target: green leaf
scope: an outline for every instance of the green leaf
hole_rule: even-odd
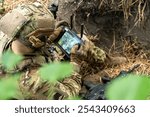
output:
[[[0,7],[0,14],[3,14],[5,11],[5,9]]]
[[[74,97],[69,97],[68,100],[81,100],[81,97],[77,96],[72,96]]]
[[[16,65],[20,62],[22,62],[20,61],[24,58],[22,56],[14,54],[14,53],[9,50],[7,51],[3,54],[1,58],[1,62],[4,67],[6,67],[6,69],[11,70],[16,66],[14,65]]]
[[[143,100],[147,99],[148,95],[149,97],[150,91],[150,78],[147,76],[130,75],[127,76],[123,78],[119,78],[111,82],[113,83],[109,84],[107,88],[106,87],[106,92],[105,92],[107,99],[114,100]]]
[[[16,76],[10,76],[6,78],[1,79],[0,82],[0,100],[3,100],[13,98],[15,97],[18,91],[18,83],[17,79],[19,78],[19,75],[14,75]]]
[[[0,3],[3,3],[4,1],[5,0],[0,0]]]
[[[70,76],[73,71],[73,66],[70,64],[65,62],[63,63],[52,63],[44,65],[39,71],[39,72],[41,76],[41,78],[44,78],[42,79],[47,80],[54,83],[59,80],[65,79],[63,78]]]

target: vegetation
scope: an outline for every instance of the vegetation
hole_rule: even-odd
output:
[[[1,58],[1,63],[3,67],[4,65],[4,70],[9,72],[11,74],[9,75],[4,77],[0,77],[0,99],[9,99],[15,97],[16,97],[17,92],[19,91],[18,86],[19,82],[18,80],[20,76],[18,73],[15,75],[13,74],[13,70],[16,65],[20,63],[23,58],[22,56],[17,55],[13,53],[9,50],[3,54]],[[66,62],[62,63],[54,63],[42,65],[44,66],[40,68],[39,73],[42,79],[50,82],[55,84],[58,80],[62,80],[64,78],[69,76],[73,71],[73,66],[70,64]]]
[[[120,100],[144,100],[149,96],[150,92],[150,78],[147,76],[142,75],[142,76],[131,74],[133,75],[129,75],[122,78],[118,78],[112,81],[108,86],[105,93],[107,98],[107,99]],[[52,82],[50,83],[55,83],[58,81],[56,80],[61,80],[67,76],[69,76],[73,71],[73,66],[68,63],[54,63],[50,64],[47,64],[40,68],[40,74],[43,79]],[[0,99],[12,99],[14,96],[15,98],[17,94],[19,94],[18,80],[20,76],[19,74],[14,74],[16,75],[10,75],[3,78],[0,78]],[[2,57],[2,59],[1,63],[4,65],[7,70],[12,70],[16,64],[17,65],[23,58],[23,57],[13,54],[11,51],[7,51]],[[68,98],[71,99],[80,99],[77,95],[77,97]]]
[[[132,75],[124,76],[126,77],[116,79],[109,84],[106,91],[106,96],[108,99],[115,100],[143,100],[147,99],[150,93],[150,77],[142,75],[140,76],[141,75],[136,75],[130,74]]]
[[[149,8],[150,2],[147,0],[94,0],[82,0],[82,2],[76,2],[78,3],[76,11],[76,13],[81,14],[81,16],[85,18],[84,21],[90,21],[89,16],[93,16],[97,15],[101,18],[105,17],[107,13],[109,17],[111,12],[117,14],[117,12],[123,14],[123,17],[127,24],[133,20],[135,22],[134,23],[133,27],[139,25],[137,26],[142,26],[137,24],[143,24],[143,22],[148,20]],[[122,78],[118,78],[113,80],[109,83],[105,92],[107,99],[114,100],[138,100],[136,99],[143,100],[148,99],[150,92],[150,77],[145,75],[136,75],[132,74],[126,76]],[[13,70],[16,65],[20,63],[23,59],[23,58],[24,57],[13,54],[11,51],[7,51],[1,58],[0,62],[3,66],[4,71],[8,71],[12,75],[4,76],[0,76],[0,99],[11,99],[19,94],[19,88],[18,84],[19,82],[20,74],[13,74]],[[58,80],[62,80],[73,72],[73,66],[68,63],[52,63],[50,64],[46,64],[42,66],[39,70],[39,73],[42,79],[50,82],[55,84]],[[149,75],[149,70],[147,67],[149,65],[148,63],[146,67],[144,65],[145,64],[150,62],[142,62],[143,58],[147,55],[145,53],[141,54],[139,53],[143,53],[135,50],[140,48],[137,47],[139,46],[135,46],[135,42],[131,45],[136,47],[131,48],[131,47],[127,45],[127,51],[124,47],[123,51],[130,53],[131,55],[126,55],[129,61],[131,61],[131,64],[135,63],[136,58],[137,59],[141,62],[143,66],[143,71],[142,69],[142,65],[138,73],[143,73]],[[6,9],[6,11],[13,8],[15,5],[21,2],[20,0],[0,0],[0,14],[5,12],[4,11],[3,5]],[[113,43],[115,49],[116,40],[115,40],[117,36],[115,34],[117,33],[114,33],[114,45]],[[80,99],[80,97],[76,96],[77,97],[72,97],[68,99]],[[5,6],[4,2],[8,2],[9,1],[9,7]],[[101,30],[102,26],[98,25],[100,24],[99,22],[95,21],[97,26],[101,26],[100,27]],[[116,69],[112,68],[114,70],[110,70],[112,75]],[[108,23],[103,24],[105,25],[110,23],[111,26],[113,26],[110,22],[108,19]],[[92,2],[94,4],[84,4],[88,1],[88,3]],[[132,49],[135,54],[132,58]],[[90,27],[91,30],[92,28],[92,33],[95,29],[91,27]],[[108,28],[106,25],[106,31],[108,31],[109,26]],[[81,19],[82,18],[77,15],[77,18]],[[120,15],[116,16],[120,19],[121,19]],[[147,56],[145,61],[149,61]],[[100,29],[100,33],[101,37],[105,35],[101,35],[101,31]],[[122,69],[122,66],[117,69]],[[81,24],[82,20],[78,22]],[[124,66],[127,66],[126,62]],[[121,23],[120,20],[117,22]],[[22,0],[22,1],[26,1],[27,0]],[[128,50],[131,50],[131,51],[128,52]],[[70,5],[71,7],[74,5]],[[68,11],[66,14],[68,15]],[[140,55],[144,55],[144,57],[142,56]],[[117,28],[118,30],[118,27],[114,27]],[[109,38],[108,41],[110,41]],[[131,41],[133,41],[132,38]],[[119,48],[120,50],[120,45]],[[95,16],[94,19],[95,20]]]

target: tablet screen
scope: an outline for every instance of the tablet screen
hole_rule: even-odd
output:
[[[58,42],[59,45],[69,54],[70,54],[72,47],[77,44],[81,44],[81,41],[79,37],[74,33],[69,30],[66,29],[66,31],[63,35]]]

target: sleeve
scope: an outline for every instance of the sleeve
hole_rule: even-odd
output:
[[[81,90],[81,75],[76,72],[74,72],[71,76],[66,78],[62,81],[57,81],[56,83],[52,83],[48,81],[43,80],[40,76],[39,74],[39,70],[37,69],[32,69],[23,72],[19,81],[19,84],[20,90],[22,94],[24,99],[53,99],[57,100],[61,99],[65,99],[76,96],[78,95],[80,90]]]
[[[94,45],[91,41],[87,40],[85,40],[83,44],[78,48],[80,49],[77,49],[77,47],[74,48],[71,53],[71,61],[74,61],[78,63],[80,62],[81,64],[81,61],[85,61],[90,64],[97,65],[104,64],[106,60],[106,53],[100,48]]]
[[[63,80],[65,81],[63,81],[58,83],[56,86],[57,91],[56,92],[60,94],[62,99],[65,99],[77,96],[79,95],[79,91],[81,90],[81,75],[77,73],[73,73],[75,74],[71,74],[73,75],[67,78]],[[55,94],[54,98],[58,99],[58,96],[57,98]]]

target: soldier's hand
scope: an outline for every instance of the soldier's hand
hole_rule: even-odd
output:
[[[71,48],[70,60],[71,62],[80,63],[79,49],[79,45],[75,44],[77,45],[74,45],[72,49]]]
[[[50,44],[54,42],[58,37],[62,31],[64,29],[62,27],[58,27],[58,29],[57,27],[49,37],[48,39],[48,43],[50,43]]]
[[[49,35],[48,42],[50,43],[54,42],[58,37],[63,30],[63,28],[64,26],[69,27],[69,25],[66,21],[62,20],[63,21],[58,21],[55,26],[55,28],[56,28],[50,36]]]
[[[79,45],[74,45],[74,46],[71,50],[71,57],[70,55],[71,61],[76,61],[80,62],[86,60],[87,56],[88,53],[87,53],[90,48],[90,43],[88,41],[84,41],[84,43]]]

